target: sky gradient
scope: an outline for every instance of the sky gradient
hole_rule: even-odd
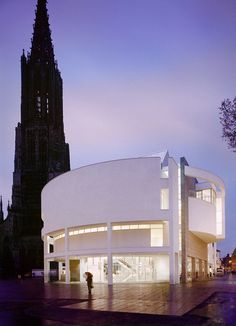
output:
[[[236,95],[236,0],[48,0],[48,9],[55,54],[62,75],[64,87],[64,120],[66,140],[70,145],[71,168],[100,161],[151,154],[168,149],[171,156],[177,159],[184,155],[191,166],[206,169],[218,175],[224,180],[226,187],[226,240],[220,242],[218,248],[222,250],[222,255],[232,252],[236,246],[236,202],[235,198],[236,178],[236,154],[229,150],[221,137],[218,107],[225,98],[233,99]],[[11,196],[12,176],[14,160],[14,150],[15,128],[20,119],[20,58],[23,47],[26,52],[30,50],[35,14],[36,0],[0,0],[0,84],[1,104],[0,147],[0,192],[3,196],[4,208]]]

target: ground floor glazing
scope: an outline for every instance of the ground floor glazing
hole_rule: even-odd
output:
[[[144,282],[169,282],[170,278],[169,261],[169,255],[121,255],[113,255],[110,261],[107,256],[88,256],[68,257],[67,259],[60,257],[45,261],[46,268],[45,271],[46,280],[49,281],[76,282],[85,282],[83,274],[88,271],[93,274],[93,281],[97,283],[121,283]]]

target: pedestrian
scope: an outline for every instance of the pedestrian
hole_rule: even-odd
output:
[[[88,293],[91,294],[91,290],[93,287],[93,274],[89,272],[86,272],[85,271],[84,276],[86,280],[88,289]]]

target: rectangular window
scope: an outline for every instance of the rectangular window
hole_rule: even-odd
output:
[[[169,174],[168,171],[168,167],[165,167],[161,169],[161,178],[168,178]]]
[[[215,204],[216,200],[216,195],[214,190],[212,189],[202,189],[204,190],[197,191],[196,194],[196,198],[206,201],[210,203]]]
[[[197,191],[196,194],[196,198],[201,199],[202,199],[202,191]]]
[[[167,188],[162,188],[161,191],[161,209],[169,209],[169,189]]]
[[[216,198],[216,231],[217,235],[222,235],[223,233],[223,214],[222,199],[220,198]]]
[[[163,225],[159,225],[159,228],[152,228],[151,231],[151,247],[158,247],[163,246]]]
[[[53,244],[49,244],[49,253],[53,253],[54,252],[54,248]]]
[[[212,202],[211,193],[211,189],[205,189],[202,191],[203,199],[204,200],[211,203]]]

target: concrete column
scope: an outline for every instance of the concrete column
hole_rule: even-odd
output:
[[[66,271],[65,280],[66,284],[70,284],[70,263],[69,256],[66,256],[65,267],[66,267]]]
[[[199,259],[199,276],[202,280],[203,276],[203,264],[202,259]]]
[[[178,201],[178,167],[173,159],[169,158],[168,160],[169,180],[168,184],[169,192],[169,224],[168,222],[169,228],[169,240],[168,244],[169,248],[169,258],[170,280],[170,284],[174,284],[179,283],[178,276],[178,256],[176,253],[179,248],[178,244],[179,238],[178,230],[179,226]]]
[[[179,272],[179,257],[178,253],[175,253],[175,282],[176,284],[180,283]]]
[[[50,261],[49,261],[46,259],[44,259],[44,283],[48,283],[50,280],[49,274],[50,270]]]
[[[207,261],[204,261],[205,269],[205,278],[207,278],[208,270],[208,265]]]
[[[43,239],[44,243],[44,258],[46,254],[47,255],[49,252],[49,247],[48,249],[49,244],[48,241],[48,237],[46,234]]]
[[[189,221],[188,210],[189,212],[188,203],[188,199],[191,188],[192,179],[186,176],[185,175],[185,165],[189,165],[184,157],[181,157],[180,161],[180,165],[181,187],[181,236],[182,258],[182,278],[181,278],[183,283],[186,283],[188,279],[187,267],[188,253],[188,243],[187,238],[188,240],[189,226]]]
[[[44,243],[44,281],[45,283],[49,282],[49,276],[50,266],[48,261],[45,257],[48,253],[48,237],[46,234],[43,239]]]
[[[66,273],[65,280],[66,284],[69,284],[70,282],[70,269],[69,252],[69,232],[68,228],[65,228],[65,263]]]
[[[112,285],[113,283],[112,266],[112,226],[110,222],[108,223],[107,224],[107,254],[108,272],[108,285]]]
[[[169,254],[169,260],[170,276],[170,284],[175,284],[175,263],[174,261],[175,257],[173,252],[172,250]]]

